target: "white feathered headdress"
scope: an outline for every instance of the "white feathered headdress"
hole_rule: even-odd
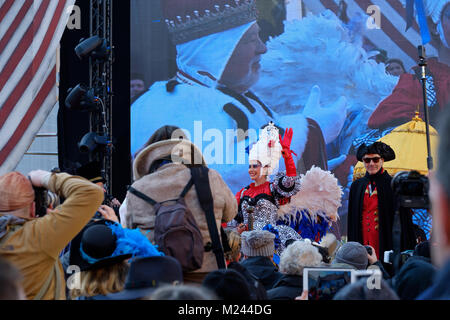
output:
[[[268,175],[272,174],[273,172],[278,166],[281,155],[282,147],[279,141],[279,132],[278,130],[271,121],[260,133],[259,139],[251,148],[249,154],[249,160],[256,160],[260,162],[263,167],[268,166]]]

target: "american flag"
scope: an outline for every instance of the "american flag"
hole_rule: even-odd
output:
[[[57,102],[58,98],[58,62],[57,55],[59,43],[71,13],[75,0],[0,0],[0,174],[14,170],[28,148],[50,112]]]
[[[358,15],[368,18],[373,15],[373,11],[368,10],[369,6],[375,5],[379,7],[380,18],[379,25],[380,29],[372,28],[364,28],[363,35],[373,46],[387,51],[389,58],[396,58],[403,61],[405,68],[409,69],[417,64],[418,60],[418,53],[417,46],[422,44],[420,30],[417,21],[405,32],[406,28],[406,10],[401,0],[344,0],[347,5],[347,14],[350,19]],[[302,0],[308,10],[315,14],[322,12],[328,8],[336,14],[339,12],[339,4],[340,0]],[[425,46],[428,57],[438,56],[437,45],[436,40],[432,40]]]

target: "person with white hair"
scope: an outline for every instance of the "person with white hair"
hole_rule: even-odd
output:
[[[269,300],[293,300],[303,292],[303,269],[306,267],[320,267],[322,262],[322,256],[317,248],[310,243],[309,239],[299,241],[295,241],[286,248],[281,255],[279,270],[283,275],[277,283],[267,293]]]

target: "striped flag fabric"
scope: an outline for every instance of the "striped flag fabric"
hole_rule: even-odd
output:
[[[58,63],[57,54],[59,43],[76,0],[0,0],[0,175],[13,170],[17,165],[33,141],[36,134],[57,102],[58,98]]]
[[[414,20],[412,26],[406,31],[407,22],[406,19],[406,9],[403,4],[404,1],[398,0],[344,0],[347,5],[347,14],[350,19],[358,15],[367,18],[372,14],[368,7],[375,5],[379,7],[380,18],[379,25],[380,29],[375,29],[364,28],[363,36],[376,47],[387,51],[389,58],[396,58],[403,61],[405,68],[409,69],[417,64],[418,60],[418,53],[417,46],[422,44],[421,32],[418,23]],[[328,9],[338,15],[339,9],[339,1],[331,0],[302,0],[307,9],[313,13],[318,14]],[[436,40],[432,40],[425,45],[428,57],[438,56]]]

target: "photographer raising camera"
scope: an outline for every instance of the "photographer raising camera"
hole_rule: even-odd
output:
[[[65,300],[65,286],[64,273],[59,258],[59,253],[80,231],[87,224],[101,204],[104,198],[102,188],[82,178],[63,173],[53,173],[40,170],[29,172],[29,178],[17,172],[11,172],[0,177],[0,255],[13,264],[22,274],[24,279],[23,284],[27,299],[46,299]],[[49,210],[47,214],[37,219],[34,187],[42,187],[66,199],[64,203],[55,210]]]

